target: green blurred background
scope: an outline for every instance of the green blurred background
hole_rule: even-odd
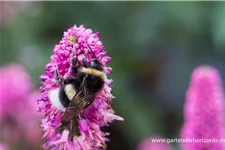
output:
[[[46,64],[50,62],[50,57],[53,53],[54,44],[57,44],[62,37],[64,31],[76,24],[78,27],[82,24],[96,32],[100,32],[100,38],[109,54],[113,58],[109,66],[113,67],[113,72],[110,76],[114,81],[114,87],[112,92],[116,97],[113,102],[113,107],[117,113],[126,120],[123,122],[115,121],[112,125],[103,130],[109,131],[111,142],[108,143],[108,150],[135,150],[138,145],[143,139],[154,135],[158,135],[170,138],[179,138],[180,130],[183,123],[183,106],[185,98],[185,92],[188,86],[191,72],[197,66],[201,64],[207,64],[212,65],[218,68],[223,76],[225,72],[225,2],[133,2],[129,1],[123,2],[84,2],[73,1],[69,2],[0,2],[1,6],[1,66],[13,62],[21,63],[26,66],[38,89],[40,85],[39,76],[44,73],[44,68]],[[178,143],[173,143],[174,149],[179,149]],[[221,77],[225,80],[224,76]]]

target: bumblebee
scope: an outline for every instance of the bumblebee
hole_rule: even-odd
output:
[[[55,71],[56,77],[56,81],[63,86],[60,86],[60,87],[50,91],[48,94],[48,96],[53,106],[60,110],[64,111],[63,120],[64,121],[69,121],[75,117],[83,110],[90,106],[94,100],[96,96],[96,94],[102,90],[106,79],[106,75],[103,70],[103,64],[99,61],[97,59],[95,55],[90,46],[88,46],[89,49],[92,53],[95,59],[87,63],[85,55],[82,61],[82,65],[79,67],[77,67],[77,58],[76,53],[75,46],[73,46],[73,57],[71,62],[72,64],[72,69],[71,67],[72,72],[72,76],[71,78],[63,79],[59,76],[59,74],[58,70]]]

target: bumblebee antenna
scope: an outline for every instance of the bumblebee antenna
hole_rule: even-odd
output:
[[[95,58],[97,60],[96,56],[93,51],[89,45],[87,45],[90,50]]]

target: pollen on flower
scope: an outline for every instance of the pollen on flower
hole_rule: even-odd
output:
[[[51,62],[45,66],[45,74],[40,77],[42,85],[40,89],[43,95],[38,105],[41,111],[44,112],[46,117],[42,120],[42,124],[41,126],[44,132],[44,137],[47,141],[43,146],[43,148],[50,148],[55,150],[59,149],[78,150],[106,149],[106,143],[109,139],[106,137],[109,133],[104,133],[100,127],[107,126],[115,120],[122,120],[124,119],[116,115],[111,106],[111,102],[114,97],[111,93],[113,82],[112,84],[112,80],[106,78],[106,80],[103,89],[97,94],[95,99],[93,103],[86,109],[79,113],[78,117],[75,118],[67,122],[63,121],[62,120],[64,112],[54,107],[49,99],[48,95],[49,91],[60,87],[56,82],[56,77],[55,70],[57,69],[60,77],[64,79],[68,78],[72,76],[72,67],[71,60],[73,57],[73,49],[75,49],[78,62],[78,66],[80,66],[85,55],[87,62],[91,62],[95,58],[89,48],[90,46],[98,61],[100,61],[103,65],[104,72],[109,75],[112,71],[112,69],[106,65],[111,61],[111,57],[105,55],[108,53],[104,51],[104,47],[102,43],[99,38],[100,34],[99,32],[93,34],[91,29],[87,29],[82,25],[78,27],[75,25],[69,29],[64,33],[62,38],[59,43],[55,47],[53,51],[54,53],[51,57]]]
[[[74,43],[77,43],[78,39],[77,38],[73,36],[69,36],[68,39],[70,41]]]

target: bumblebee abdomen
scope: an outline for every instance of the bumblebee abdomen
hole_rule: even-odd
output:
[[[49,98],[53,106],[60,110],[65,111],[68,106],[70,102],[74,97],[76,95],[76,91],[74,85],[72,84],[66,84],[66,85],[60,88],[55,89],[50,91],[48,97],[49,95]]]
[[[67,108],[63,105],[66,105],[66,103],[63,104],[61,101],[62,95],[62,90],[61,92],[62,88],[56,88],[56,89],[49,91],[48,95],[49,99],[50,100],[52,105],[56,108],[60,110],[65,111],[66,109]]]
[[[64,107],[68,107],[68,106],[70,102],[76,94],[76,91],[73,85],[72,84],[68,84],[66,85],[60,89],[59,98],[61,102]]]
[[[69,105],[70,101],[66,94],[64,90],[64,88],[65,87],[61,88],[59,94],[59,98],[60,102],[65,108]]]
[[[76,94],[76,92],[75,88],[73,84],[67,84],[66,86],[65,84],[64,90],[66,95],[70,101],[71,101]]]

